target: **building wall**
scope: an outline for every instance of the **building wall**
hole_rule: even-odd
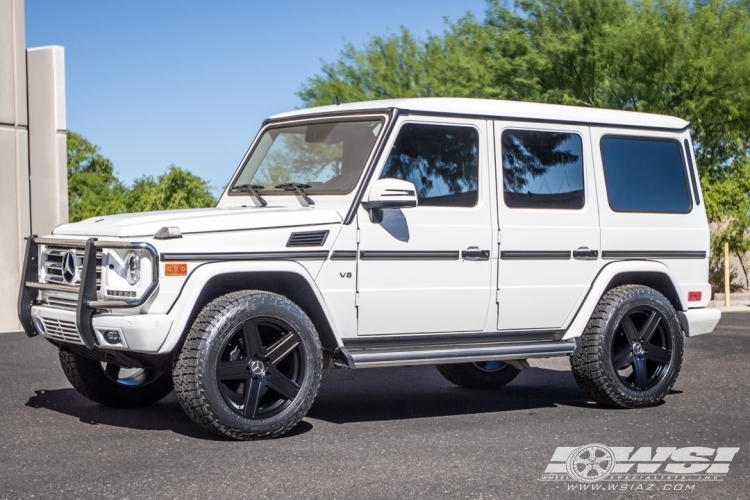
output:
[[[0,263],[0,331],[17,330],[19,326],[16,310],[16,304],[24,242],[23,238],[31,232],[27,105],[26,61],[23,0],[0,0]]]
[[[65,89],[64,72],[64,49],[58,46],[27,49],[28,104],[29,136],[29,160],[31,215],[31,229],[33,234],[42,235],[50,234],[57,225],[68,221],[66,127]]]
[[[20,330],[16,304],[25,246],[25,237],[31,234],[48,234],[58,225],[67,221],[67,175],[65,129],[64,53],[62,47],[48,47],[26,50],[25,37],[24,0],[0,0],[0,332]]]

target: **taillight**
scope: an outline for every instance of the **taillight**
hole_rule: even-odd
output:
[[[691,302],[700,301],[702,298],[702,292],[700,291],[689,291],[688,294],[688,301]]]

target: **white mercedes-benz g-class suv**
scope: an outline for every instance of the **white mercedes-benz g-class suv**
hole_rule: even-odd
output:
[[[576,380],[592,400],[615,407],[646,407],[658,403],[675,383],[682,362],[684,337],[711,333],[720,319],[720,311],[708,308],[709,233],[687,122],[674,117],[587,108],[476,99],[426,98],[343,104],[288,112],[266,120],[215,208],[106,216],[60,226],[48,237],[29,236],[18,305],[20,319],[28,336],[41,335],[58,347],[63,370],[73,386],[93,402],[129,408],[154,403],[174,389],[188,416],[208,430],[236,440],[279,436],[294,427],[311,408],[319,387],[323,368],[358,368],[433,364],[448,381],[469,388],[498,388],[512,381],[530,358],[569,356]]]

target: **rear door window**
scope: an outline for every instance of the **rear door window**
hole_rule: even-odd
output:
[[[610,208],[616,212],[688,213],[692,207],[680,144],[677,140],[627,137],[604,137],[601,142],[602,160]]]
[[[502,134],[503,189],[504,203],[511,208],[544,209],[582,209],[585,203],[583,176],[583,163],[582,140],[580,136],[574,133],[507,129]]]

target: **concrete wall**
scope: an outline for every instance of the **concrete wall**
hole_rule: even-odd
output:
[[[64,55],[62,47],[47,47],[25,50],[24,0],[0,0],[0,332],[19,330],[16,303],[25,244],[24,238],[30,234],[48,234],[58,225],[67,221],[67,174],[66,169]]]
[[[23,0],[0,0],[0,286],[0,331],[17,330],[19,326],[16,310],[16,300],[20,276],[19,272],[23,255],[23,238],[31,232],[27,105],[26,62]]]
[[[50,234],[57,225],[68,221],[66,130],[64,63],[64,49],[58,46],[27,49],[29,145],[30,196],[31,204],[31,229],[33,234],[42,235]]]

